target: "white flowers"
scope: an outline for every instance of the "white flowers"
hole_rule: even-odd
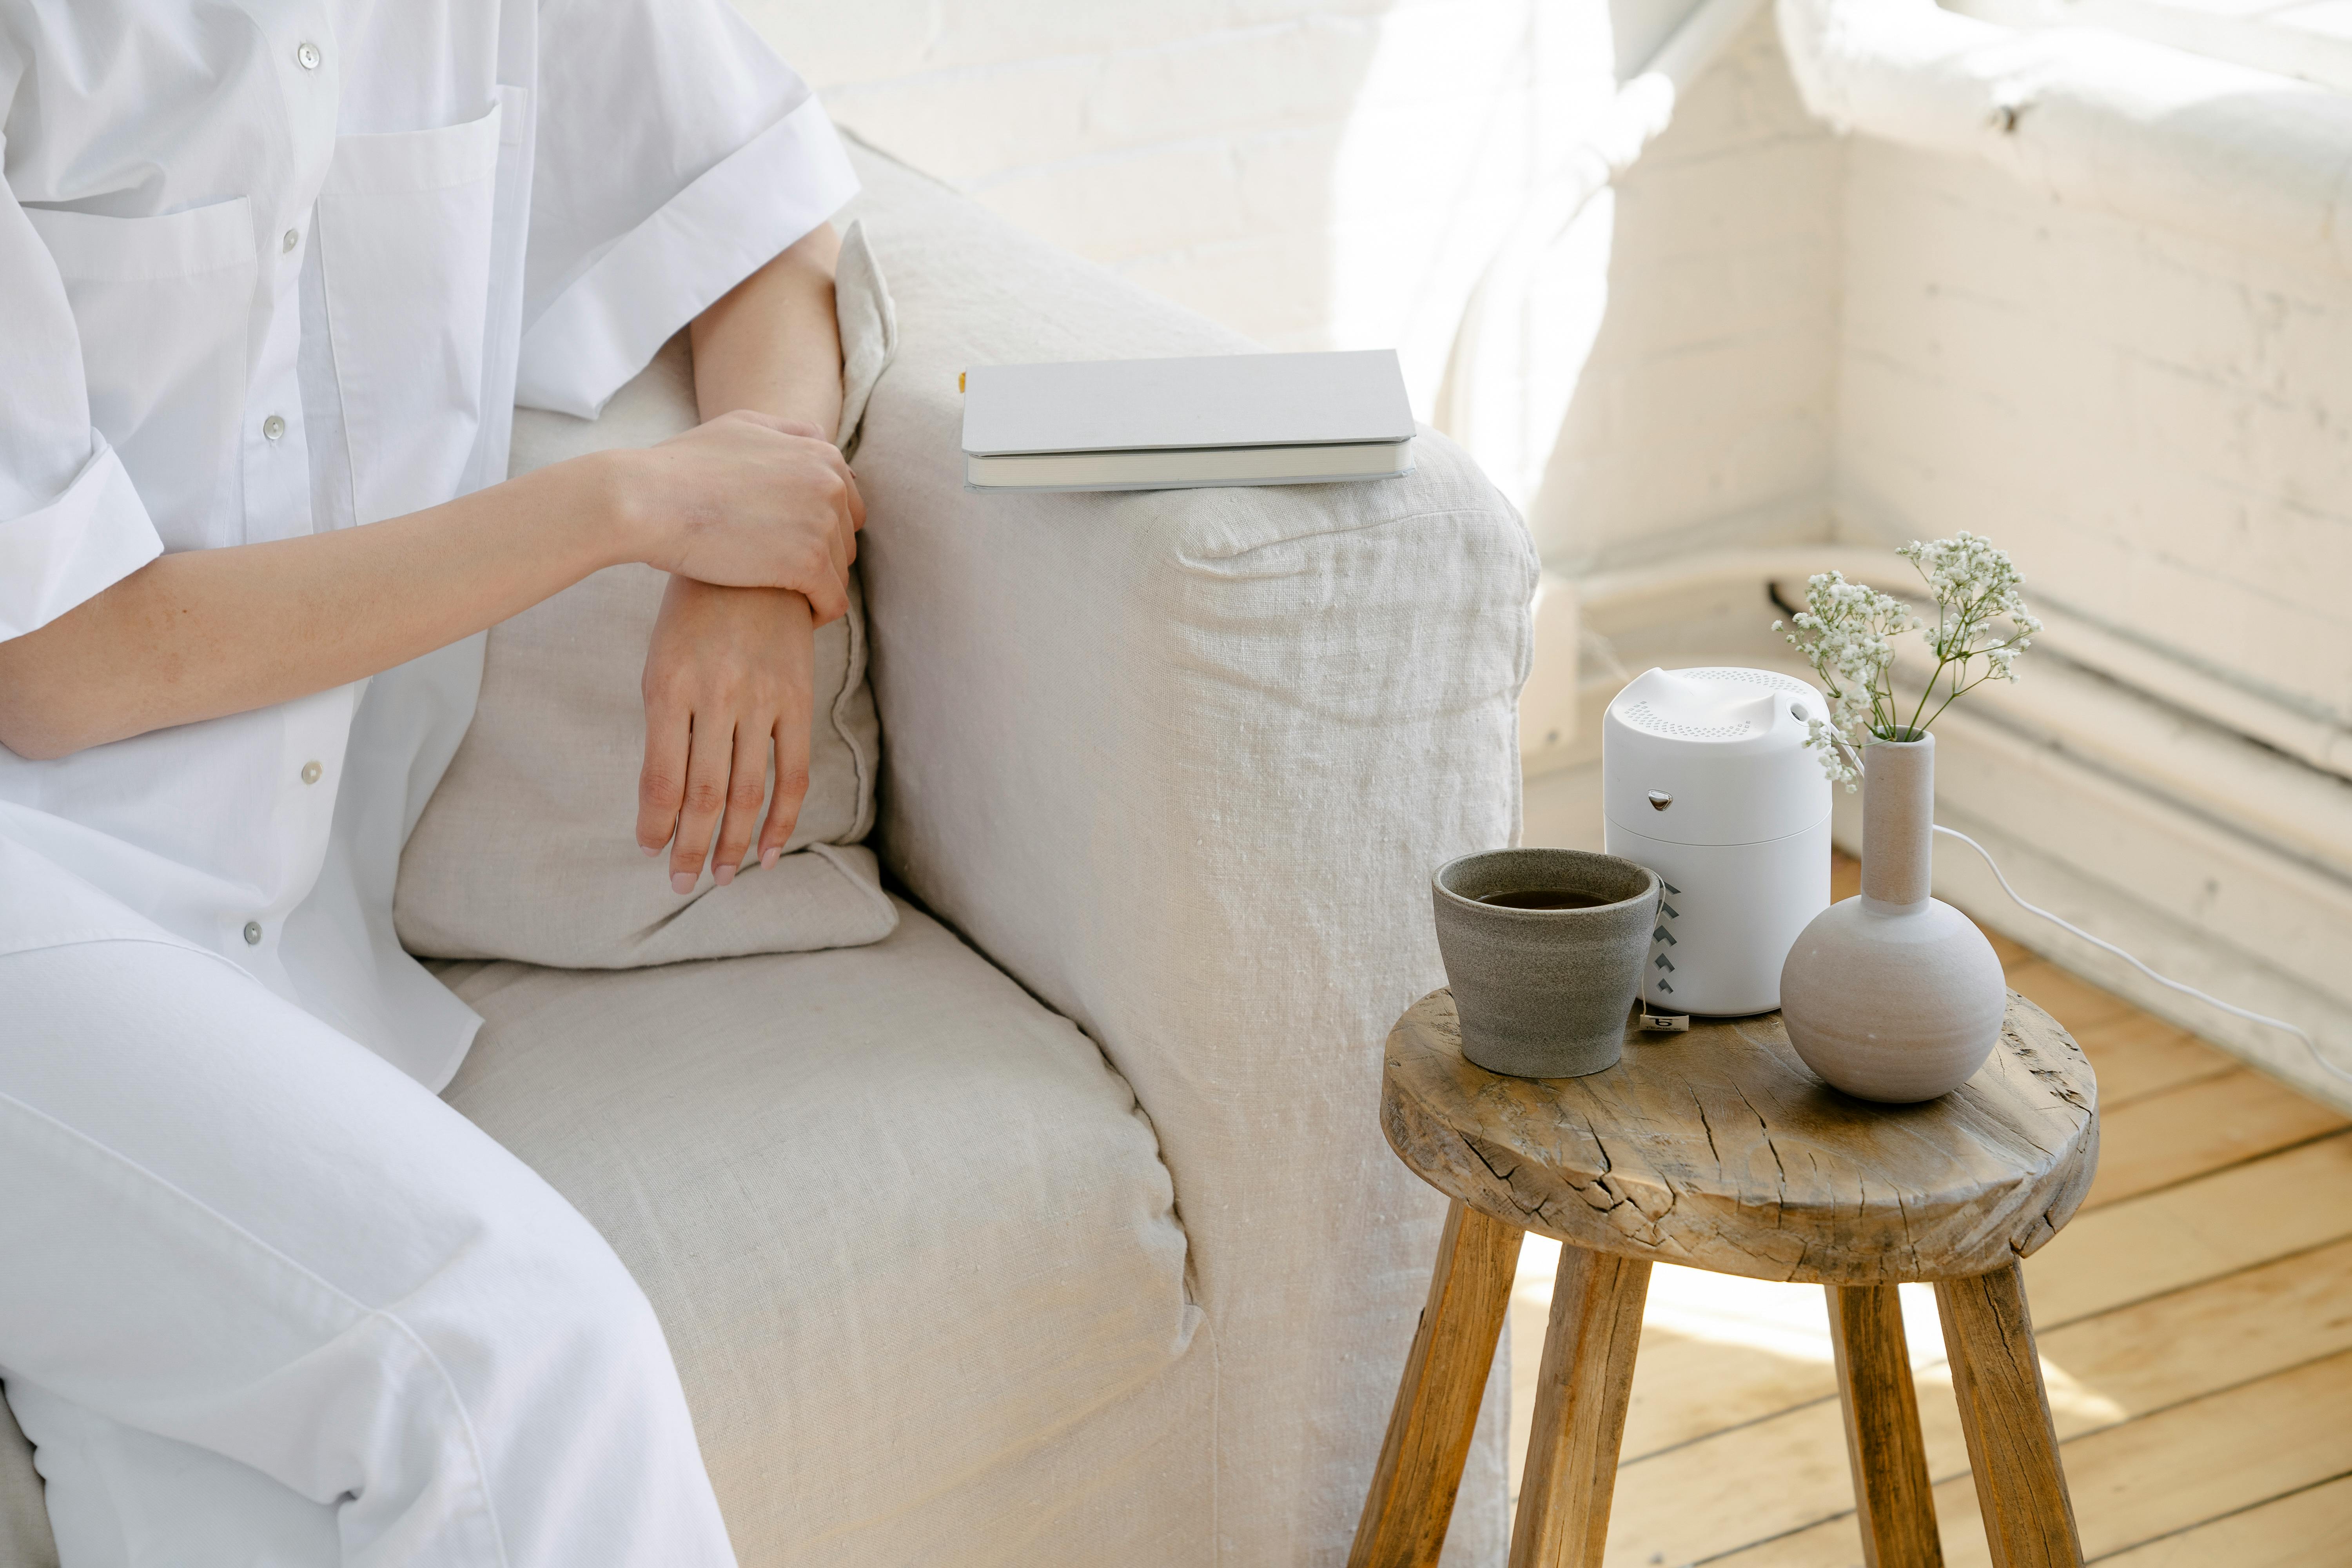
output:
[[[1829,720],[1811,720],[1808,743],[1820,752],[1825,773],[1852,791],[1859,775],[1845,748],[1859,748],[1871,736],[1892,741],[1916,739],[1958,696],[1988,679],[2016,680],[2015,661],[2042,625],[2024,610],[2021,579],[2009,556],[1981,537],[1964,531],[1952,539],[1912,542],[1896,552],[1917,565],[1937,605],[1937,622],[1928,630],[1903,601],[1830,571],[1809,579],[1806,609],[1774,626],[1813,666],[1831,704]],[[1902,720],[1892,689],[1893,637],[1924,628],[1937,662],[1907,721]],[[1992,625],[2002,619],[2012,628],[2005,637]]]

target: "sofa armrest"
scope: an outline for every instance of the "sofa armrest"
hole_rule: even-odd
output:
[[[1519,808],[1515,699],[1529,657],[1535,552],[1510,506],[1444,437],[1423,432],[1412,476],[1367,484],[1099,494],[977,493],[961,483],[958,374],[972,363],[1228,352],[1252,345],[1019,233],[903,167],[864,154],[859,206],[898,303],[901,349],[875,393],[856,467],[870,509],[863,561],[884,750],[881,849],[906,886],[1021,983],[1097,1039],[1155,1123],[1192,1247],[1193,1289],[1219,1341],[1221,1426],[1265,1454],[1265,1463],[1221,1465],[1221,1533],[1258,1561],[1322,1560],[1350,1532],[1429,1271],[1443,1203],[1390,1155],[1376,1127],[1382,1043],[1396,1016],[1443,979],[1429,914],[1429,873],[1448,857],[1515,841]]]

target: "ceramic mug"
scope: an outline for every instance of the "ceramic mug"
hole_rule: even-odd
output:
[[[1525,1078],[1564,1078],[1592,1074],[1617,1064],[1657,918],[1661,883],[1650,869],[1621,858],[1570,849],[1521,847],[1468,855],[1444,865],[1433,876],[1432,893],[1437,938],[1458,1015],[1465,1058],[1491,1071]],[[1523,908],[1480,901],[1496,896],[1546,891],[1597,900],[1587,908]]]

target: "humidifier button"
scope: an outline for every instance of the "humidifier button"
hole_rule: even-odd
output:
[[[1668,808],[1673,803],[1673,796],[1667,792],[1656,790],[1647,792],[1646,799],[1654,810],[1662,812]]]

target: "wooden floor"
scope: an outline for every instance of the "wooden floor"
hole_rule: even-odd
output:
[[[2220,1052],[1996,937],[2012,986],[2050,1011],[2084,1045],[2098,1076],[2104,1127],[2099,1173],[2082,1213],[2026,1266],[2027,1285],[2086,1560],[2126,1568],[2343,1568],[2352,1565],[2352,1123]],[[1743,1568],[1849,1568],[1861,1563],[1822,1292],[1659,1267],[1654,1271],[1608,1542],[1611,1568],[1706,1563]],[[1948,1563],[1989,1564],[1929,1288],[1905,1287],[1906,1319]],[[1514,1477],[1523,1458],[1558,1245],[1530,1236],[1523,1251],[1512,1311]]]

